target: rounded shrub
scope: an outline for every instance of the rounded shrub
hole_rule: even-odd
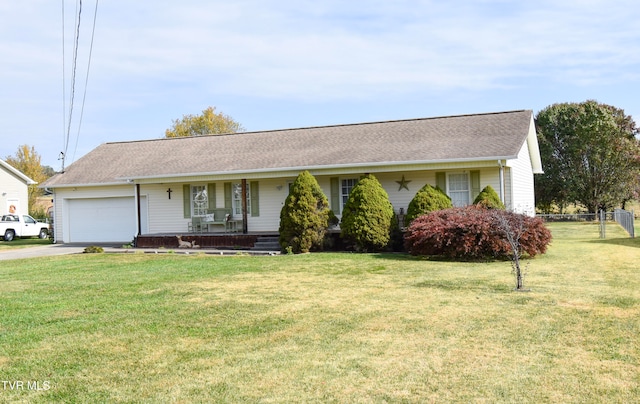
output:
[[[440,256],[449,258],[471,260],[480,259],[509,257],[512,253],[512,249],[507,237],[507,231],[518,239],[519,253],[532,257],[536,255],[545,253],[551,238],[551,234],[544,224],[541,219],[502,210],[489,210],[474,205],[462,208],[453,208],[434,212],[416,219],[412,222],[405,234],[405,249],[412,255]],[[497,223],[509,223],[506,229]],[[500,220],[496,215],[500,215],[505,220]]]
[[[452,201],[448,195],[438,187],[434,187],[428,184],[419,190],[409,204],[405,218],[405,226],[407,226],[416,218],[434,211],[450,208],[452,207]]]
[[[313,249],[321,249],[325,233],[328,226],[329,211],[327,198],[314,177],[307,171],[300,173],[292,185],[290,191],[280,212],[279,242],[283,252],[305,253]]]
[[[387,193],[375,176],[369,174],[362,177],[351,190],[343,211],[341,225],[341,236],[348,242],[352,243],[358,251],[374,251],[386,248],[390,240],[390,230],[394,212]]]
[[[497,193],[489,184],[478,194],[473,203],[474,205],[478,205],[488,209],[500,209],[504,210],[505,206]]]
[[[104,249],[102,247],[93,245],[86,247],[83,251],[83,253],[104,253]]]

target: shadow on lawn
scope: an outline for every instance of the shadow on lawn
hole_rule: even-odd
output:
[[[467,279],[445,280],[440,279],[438,280],[427,280],[412,285],[419,288],[426,288],[443,290],[448,291],[473,291],[477,292],[504,293],[512,292],[513,287],[507,284],[497,283],[488,283],[485,281],[480,281],[472,279]]]
[[[374,258],[379,259],[398,261],[422,261],[427,260],[423,257],[413,256],[407,253],[377,253],[372,255]]]
[[[640,248],[640,239],[634,238],[617,238],[613,239],[602,239],[590,240],[589,243],[599,244],[616,245],[628,247]]]

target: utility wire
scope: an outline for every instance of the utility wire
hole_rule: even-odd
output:
[[[61,0],[62,10],[62,72],[62,133],[63,137],[62,140],[63,148],[66,140],[65,138],[66,126],[66,93],[65,70],[65,9],[64,4],[65,0]],[[61,171],[64,172],[64,151],[61,151],[60,155],[59,160],[62,160],[62,167]]]
[[[82,4],[82,0],[79,0],[79,9],[78,7],[76,30],[74,41],[74,47],[72,67],[71,88],[70,96],[69,113],[69,119],[67,123],[67,130],[63,154],[63,172],[64,170],[64,160],[68,150],[68,143],[69,145],[71,126],[74,106],[75,90],[76,73],[77,63],[77,58],[79,43],[80,26],[81,20]]]
[[[98,7],[98,0],[96,2],[94,13],[94,17],[90,45],[88,61],[84,90],[82,102],[78,127],[78,131],[76,137],[76,141],[72,157],[72,161],[74,161],[79,139],[85,103],[88,83],[89,74],[91,63],[92,52],[94,40],[96,23]]]

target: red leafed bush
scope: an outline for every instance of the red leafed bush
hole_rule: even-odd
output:
[[[436,211],[420,217],[413,221],[405,234],[405,249],[413,255],[425,255],[440,256],[457,259],[480,259],[510,257],[513,251],[507,235],[511,235],[511,240],[516,239],[520,254],[526,254],[532,257],[546,252],[547,247],[551,240],[551,233],[540,219],[516,213],[498,210],[490,210],[475,206]]]

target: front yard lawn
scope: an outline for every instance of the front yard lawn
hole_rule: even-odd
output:
[[[640,241],[625,239],[624,231],[609,227],[607,240],[599,241],[597,224],[552,224],[554,238],[547,254],[531,260],[526,284],[531,292],[514,292],[509,262],[465,263],[426,260],[403,255],[331,253],[265,257],[158,254],[93,254],[10,261],[0,269],[0,377],[6,382],[0,392],[1,402],[408,402],[638,402],[640,398]]]
[[[0,251],[21,248],[25,248],[46,245],[51,244],[52,240],[48,238],[47,239],[31,238],[17,238],[9,242],[4,241],[0,234]]]

